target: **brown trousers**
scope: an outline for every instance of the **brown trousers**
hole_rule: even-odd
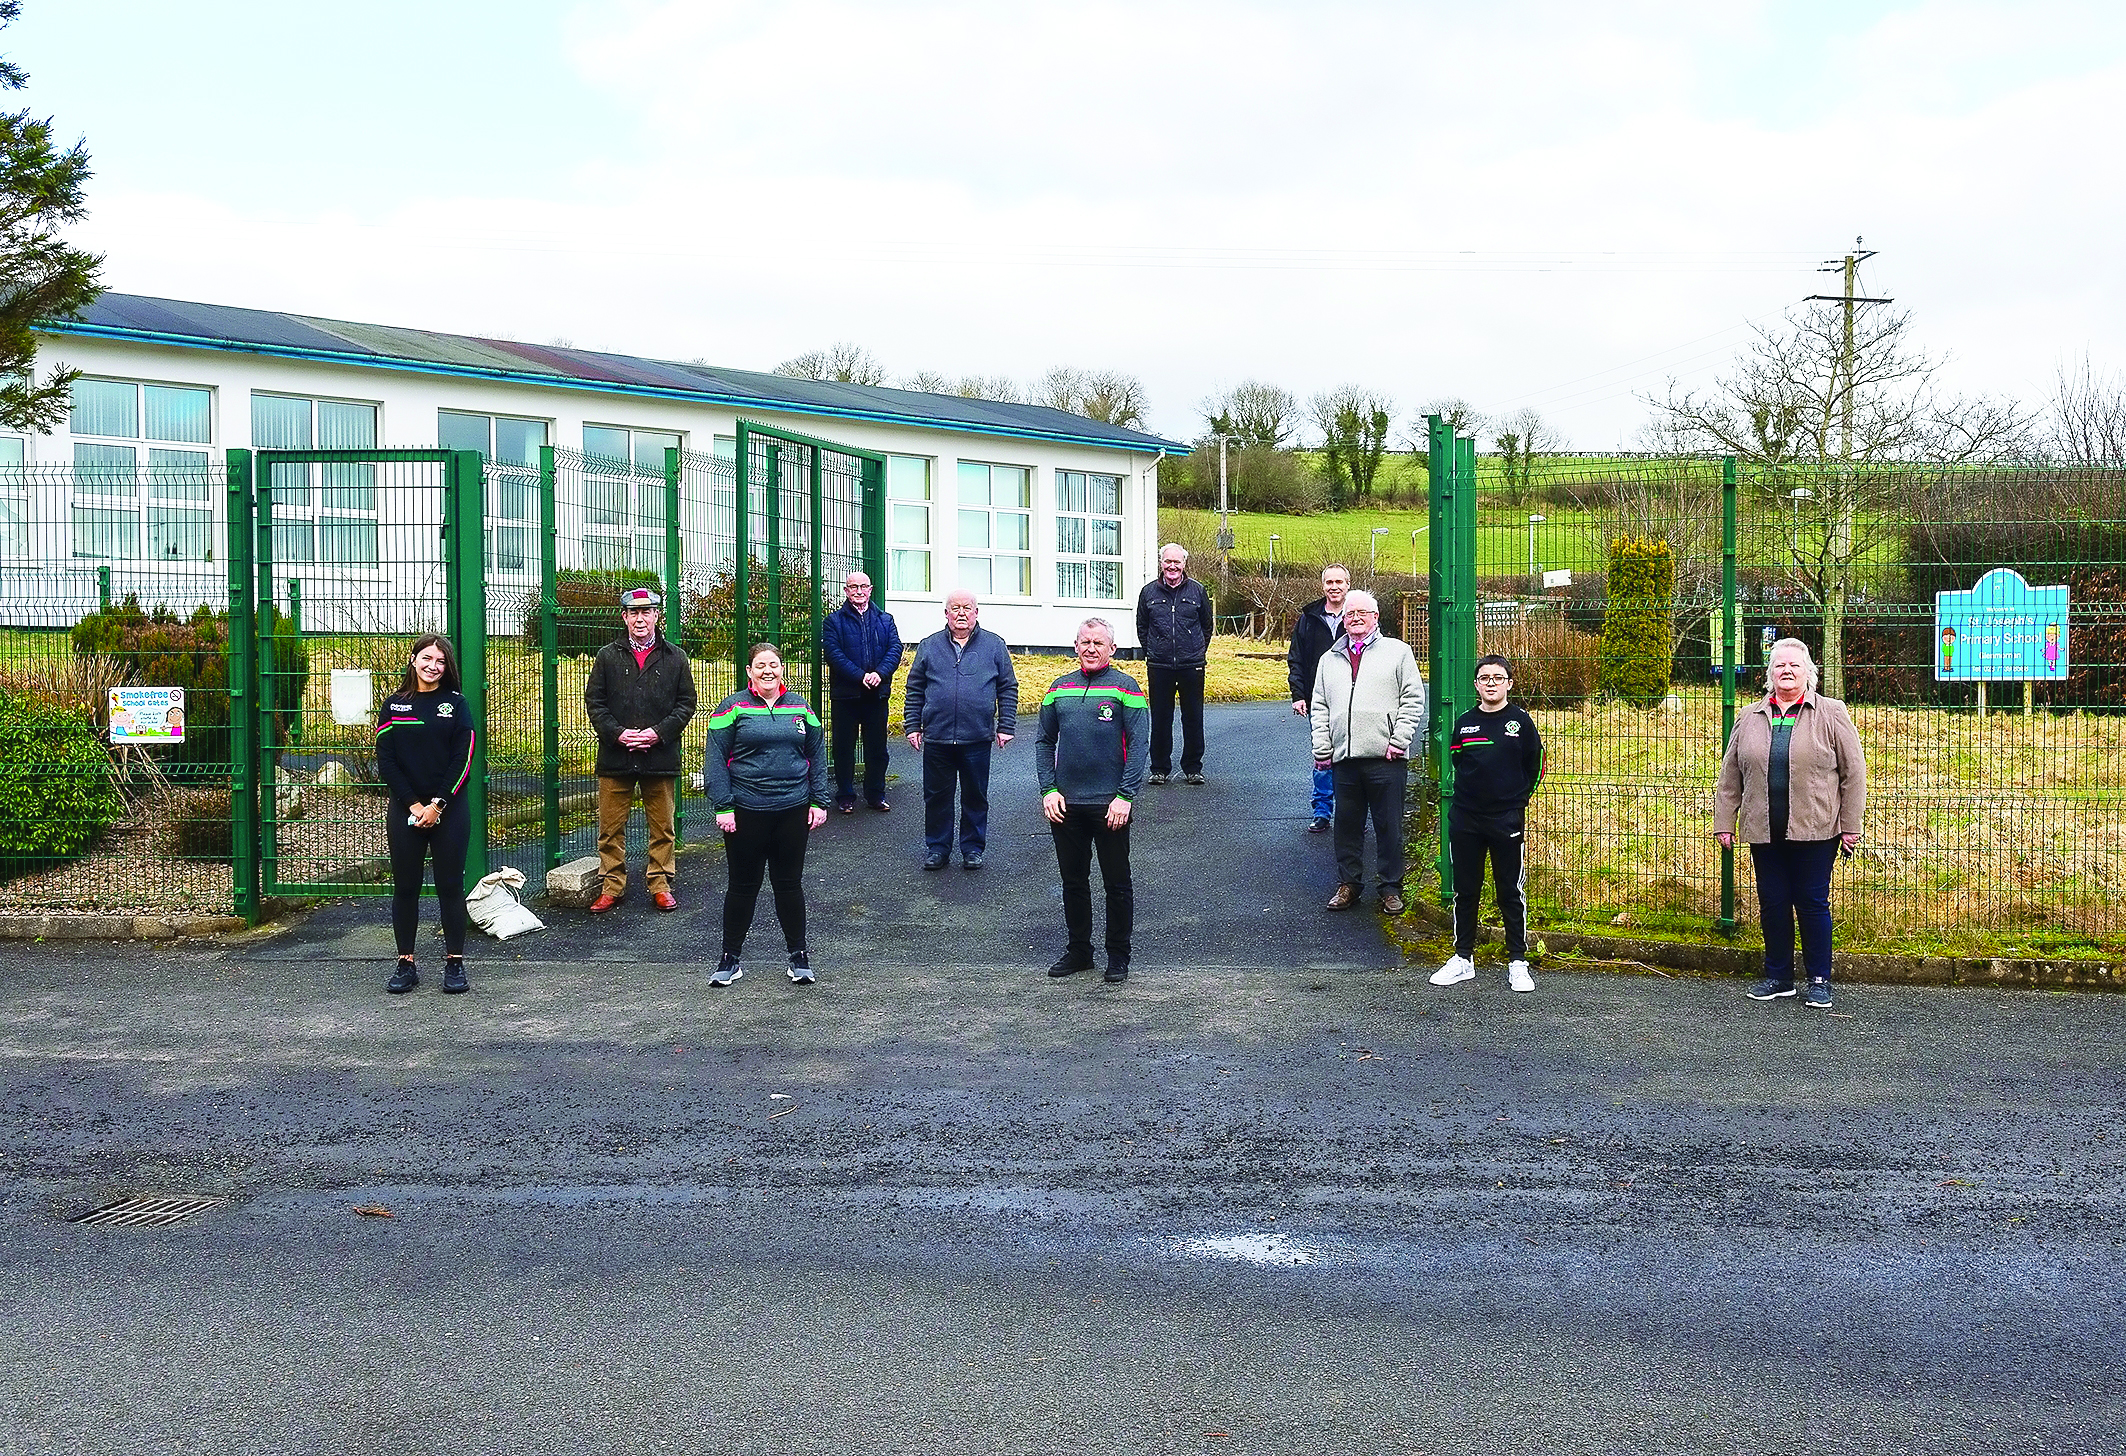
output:
[[[673,888],[675,850],[676,777],[644,777],[618,778],[601,776],[598,780],[598,845],[604,892],[618,898],[627,888],[626,848],[628,822],[638,788],[643,805],[648,836],[646,886],[651,893]]]

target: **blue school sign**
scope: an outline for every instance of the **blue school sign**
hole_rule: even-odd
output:
[[[2069,589],[2066,585],[2032,588],[2016,570],[2001,568],[1987,572],[1970,590],[1937,592],[1933,643],[1935,678],[1942,681],[2005,680],[2064,680],[2069,666]]]

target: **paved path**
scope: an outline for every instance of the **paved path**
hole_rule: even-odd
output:
[[[2098,1452],[2120,1450],[2126,998],[1852,987],[1831,1016],[1747,1003],[1727,981],[1560,974],[1515,997],[1494,976],[1442,993],[1385,954],[1366,918],[1312,914],[1330,874],[1283,799],[1282,723],[1247,710],[1217,716],[1210,788],[1166,790],[1144,843],[1178,882],[1148,899],[1146,973],[1122,988],[1044,978],[1050,878],[1023,806],[1001,817],[997,871],[921,876],[903,816],[839,823],[832,843],[879,851],[839,900],[863,924],[812,989],[764,975],[712,994],[693,948],[712,911],[567,927],[476,963],[474,995],[380,995],[372,904],[244,945],[0,947],[0,1451],[1049,1452]],[[64,1217],[130,1189],[223,1195],[231,1203],[169,1230],[92,1230]],[[1183,818],[1200,801],[1262,848],[1210,873]],[[1252,742],[1257,778],[1217,753]]]

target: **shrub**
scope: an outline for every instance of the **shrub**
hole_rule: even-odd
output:
[[[109,755],[93,722],[77,711],[24,695],[0,695],[0,861],[16,872],[80,854],[121,814],[124,804],[114,780]]]
[[[1555,613],[1534,613],[1517,626],[1481,632],[1478,653],[1497,653],[1508,658],[1514,673],[1513,698],[1527,707],[1556,708],[1575,706],[1595,693],[1598,674],[1598,640],[1594,635],[1573,629]]]
[[[782,630],[772,638],[766,627],[769,583],[766,564],[756,559],[748,567],[748,635],[753,641],[773,640],[786,659],[811,661],[811,616],[813,579],[806,561],[794,556],[786,558],[780,577]],[[685,585],[681,593],[685,617],[682,644],[691,657],[704,660],[730,660],[738,647],[734,640],[737,587],[735,568],[725,568],[710,578],[706,586]]]
[[[1673,605],[1675,570],[1673,555],[1667,541],[1650,537],[1619,537],[1611,543],[1606,583],[1607,603],[1598,652],[1598,684],[1601,692],[1640,707],[1656,707],[1668,693],[1674,648]]]
[[[592,654],[624,633],[619,614],[619,594],[640,585],[663,594],[662,577],[650,570],[600,571],[569,569],[556,573],[556,634],[559,653],[574,655]],[[520,629],[526,645],[536,647],[540,641],[539,600],[534,594],[524,603]]]

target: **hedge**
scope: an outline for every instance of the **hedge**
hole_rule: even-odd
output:
[[[123,801],[114,782],[109,755],[93,722],[79,712],[21,695],[0,693],[0,864],[17,873],[80,854],[122,813]]]
[[[1598,653],[1598,687],[1602,693],[1648,709],[1659,704],[1668,695],[1674,648],[1673,608],[1675,567],[1672,551],[1665,539],[1646,537],[1621,537],[1611,543],[1606,587],[1607,599]]]

